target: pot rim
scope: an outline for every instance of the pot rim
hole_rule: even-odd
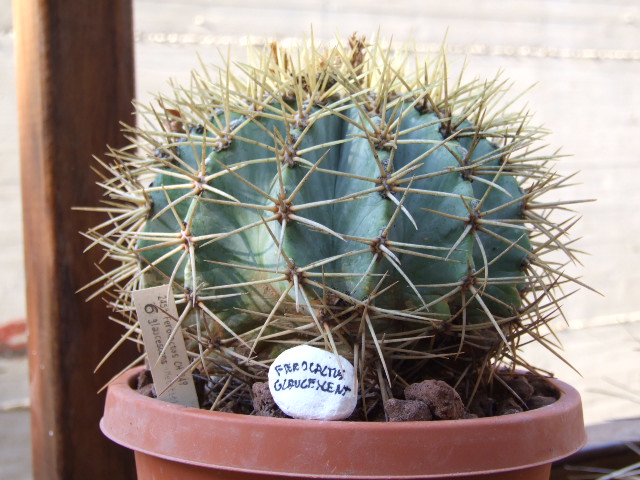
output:
[[[251,416],[191,408],[165,402],[141,395],[132,388],[133,382],[143,366],[127,371],[108,387],[104,416],[99,424],[103,432],[111,440],[133,450],[166,459],[210,468],[285,476],[328,478],[347,476],[352,478],[427,478],[453,474],[464,475],[500,472],[537,466],[553,462],[578,451],[586,442],[580,395],[574,388],[558,380],[551,380],[562,394],[554,404],[529,411],[510,415],[472,419],[425,422],[362,422],[303,420]]]

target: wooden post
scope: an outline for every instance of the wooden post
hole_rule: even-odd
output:
[[[96,205],[101,193],[95,184],[97,177],[91,172],[92,155],[106,152],[106,144],[117,145],[122,142],[118,121],[131,121],[131,100],[134,94],[132,13],[131,0],[15,0],[13,4],[16,52],[24,221],[32,424],[33,470],[35,479],[135,479],[131,454],[103,437],[98,426],[103,407],[103,396],[96,393],[113,373],[127,364],[125,359],[114,360],[112,371],[96,374],[92,371],[121,331],[107,320],[107,311],[101,301],[85,302],[86,295],[74,293],[98,274],[95,264],[101,252],[81,253],[88,242],[78,233],[99,222],[95,215],[71,211],[74,206]]]

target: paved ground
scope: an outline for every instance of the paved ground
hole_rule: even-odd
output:
[[[460,61],[461,53],[469,53],[469,72],[484,77],[502,68],[521,90],[536,82],[539,85],[526,96],[539,121],[555,132],[549,139],[554,148],[563,145],[563,152],[571,155],[558,166],[565,173],[582,170],[569,195],[581,198],[598,198],[597,202],[578,207],[584,218],[574,235],[581,238],[580,247],[592,255],[584,257],[583,279],[605,295],[601,296],[585,291],[573,296],[565,309],[573,328],[560,333],[567,355],[582,374],[582,378],[536,347],[527,352],[529,358],[578,386],[584,397],[587,423],[594,424],[620,417],[640,416],[640,404],[624,397],[633,396],[640,403],[640,310],[636,293],[640,280],[640,189],[636,188],[640,165],[640,89],[636,88],[640,72],[640,5],[633,0],[532,1],[462,0],[447,3],[437,0],[378,2],[359,0],[312,0],[304,2],[289,0],[135,0],[137,92],[144,100],[150,91],[167,90],[167,77],[187,80],[189,70],[197,65],[196,51],[208,62],[216,61],[216,46],[240,52],[238,45],[251,39],[298,37],[308,34],[312,23],[317,38],[331,38],[335,33],[374,32],[380,27],[382,33],[403,41],[411,33],[420,49],[435,48],[447,30],[453,63]],[[20,192],[10,0],[0,0],[0,156],[3,167],[0,171],[0,314],[0,326],[25,317]],[[0,359],[0,479],[29,479],[27,367],[24,358]],[[614,426],[610,431],[622,433],[622,429]]]
[[[0,477],[4,480],[25,480],[30,478],[31,459],[30,444],[29,417],[28,383],[25,381],[28,369],[26,357],[22,356],[12,358],[0,357]]]

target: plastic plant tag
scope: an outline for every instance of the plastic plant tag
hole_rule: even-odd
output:
[[[321,349],[307,345],[301,345],[287,350],[280,354],[271,365],[268,373],[269,387],[275,402],[285,414],[297,419],[330,420],[341,420],[350,416],[355,409],[357,398],[357,382],[352,364],[343,357]]]
[[[195,408],[199,407],[195,386],[190,371],[184,371],[189,362],[182,332],[178,331],[171,337],[177,323],[178,315],[171,288],[166,285],[133,291],[133,300],[142,332],[143,340],[147,354],[155,389],[160,400]],[[164,347],[170,339],[168,346]]]

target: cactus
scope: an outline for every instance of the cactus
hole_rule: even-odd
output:
[[[173,98],[159,97],[155,107],[139,107],[139,118],[149,125],[127,129],[133,145],[110,153],[110,161],[101,161],[107,220],[86,234],[119,265],[96,280],[96,295],[108,293],[112,307],[124,316],[128,338],[138,333],[131,305],[132,290],[171,283],[181,311],[178,324],[188,341],[193,361],[190,368],[207,379],[216,408],[246,412],[252,383],[264,378],[273,356],[292,345],[307,343],[345,355],[356,365],[365,411],[404,385],[427,378],[443,379],[455,385],[467,401],[490,380],[498,367],[535,369],[519,356],[517,347],[533,338],[550,347],[548,321],[560,314],[561,285],[579,282],[562,271],[575,255],[566,233],[575,221],[567,211],[567,203],[543,201],[540,197],[568,182],[552,169],[556,155],[543,153],[545,131],[522,112],[510,112],[509,84],[498,76],[490,81],[449,79],[444,52],[428,63],[414,53],[391,49],[356,37],[330,48],[310,42],[290,51],[273,44],[258,53],[251,63],[234,68],[228,64],[194,74],[189,88],[175,86]]]

